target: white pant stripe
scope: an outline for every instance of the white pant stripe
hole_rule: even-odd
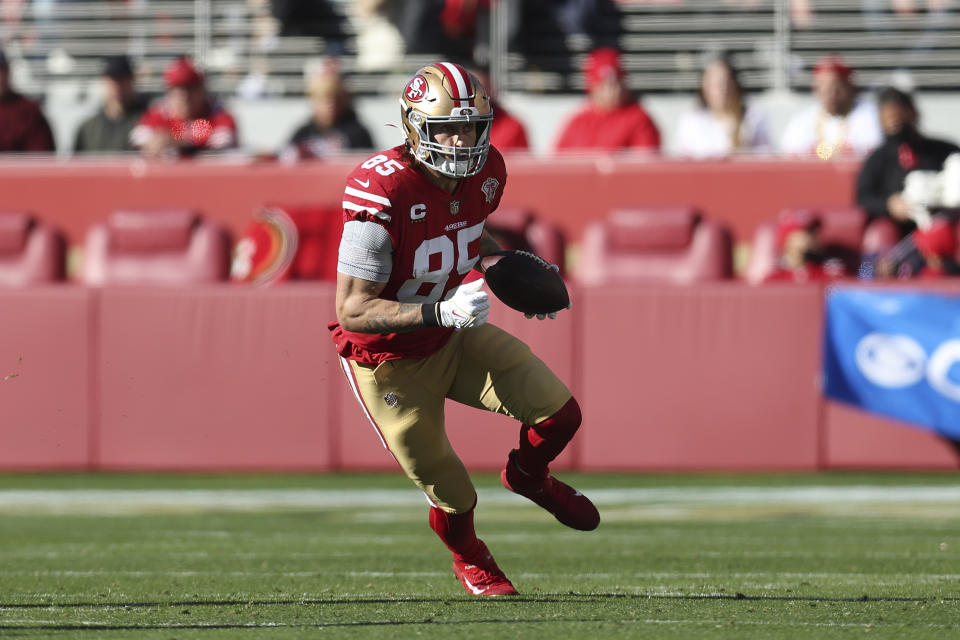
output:
[[[340,356],[341,365],[350,387],[359,403],[364,413],[376,431],[379,438],[384,447],[389,451],[389,448],[385,440],[379,427],[369,411],[359,391],[359,388],[356,382],[354,374],[348,360]]]

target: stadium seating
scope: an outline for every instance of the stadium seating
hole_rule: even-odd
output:
[[[552,264],[557,264],[562,275],[566,271],[565,258],[566,243],[564,234],[558,225],[538,219],[533,211],[523,208],[502,207],[487,219],[486,227],[505,249],[523,250],[533,252]]]
[[[0,212],[0,286],[23,286],[63,280],[65,272],[65,242],[61,233],[49,226],[42,224],[27,212]]]
[[[86,238],[83,280],[87,285],[183,285],[209,283],[226,280],[229,272],[230,244],[228,233],[218,224],[203,220],[197,213],[186,210],[116,211],[106,223],[95,224],[90,229]]]
[[[722,225],[702,219],[694,209],[687,207],[646,207],[614,210],[605,220],[591,223],[585,230],[575,275],[579,283],[587,285],[642,282],[686,284],[730,278],[732,270],[731,241],[729,234]]]
[[[337,254],[340,240],[340,217],[342,211],[338,204],[322,205],[283,206],[281,208],[290,216],[297,228],[299,239],[299,247],[291,269],[291,278],[297,280],[323,280],[336,281]]]
[[[820,209],[801,209],[809,212],[820,222],[819,237],[829,256],[841,258],[850,273],[857,273],[861,255],[865,253],[881,253],[889,249],[897,242],[899,235],[896,225],[887,219],[874,220],[868,224],[866,213],[858,207],[829,207]],[[758,284],[776,270],[778,256],[775,244],[776,222],[772,221],[759,226],[754,235],[750,257],[744,276],[749,283]]]

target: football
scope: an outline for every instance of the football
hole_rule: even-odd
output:
[[[509,250],[486,256],[481,259],[481,265],[486,281],[494,295],[507,305],[516,310],[528,314],[546,314],[568,308],[570,301],[566,287],[558,272],[548,263],[534,254],[523,251]]]

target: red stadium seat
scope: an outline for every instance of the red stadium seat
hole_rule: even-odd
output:
[[[850,273],[857,274],[861,253],[881,253],[891,249],[900,236],[895,224],[885,219],[874,220],[868,224],[866,213],[858,207],[831,207],[820,209],[799,209],[787,211],[808,211],[820,224],[818,235],[829,255],[842,259]],[[752,243],[750,257],[744,276],[747,281],[754,284],[762,282],[776,270],[779,256],[775,241],[777,222],[770,222],[758,226]]]
[[[106,222],[92,226],[87,234],[83,275],[83,280],[90,285],[185,285],[217,282],[226,280],[229,272],[230,243],[227,231],[220,225],[203,219],[193,211],[179,210],[155,211],[117,211]]]
[[[581,284],[633,283],[638,282],[686,284],[725,279],[731,276],[732,256],[730,235],[722,225],[701,219],[694,209],[687,207],[647,207],[614,210],[605,221],[591,223],[585,231],[575,276]]]
[[[522,208],[502,207],[487,218],[485,227],[505,249],[523,250],[533,252],[548,262],[559,266],[561,274],[565,273],[565,254],[566,246],[564,234],[558,225],[549,222],[539,220],[532,211]]]
[[[25,212],[0,212],[0,286],[23,286],[64,280],[65,270],[65,240],[61,233],[50,227],[40,223],[32,216]]]
[[[299,239],[298,250],[291,269],[291,278],[298,280],[324,280],[335,281],[339,243],[340,243],[342,210],[338,204],[325,205],[281,206],[281,208],[290,216],[297,228]]]

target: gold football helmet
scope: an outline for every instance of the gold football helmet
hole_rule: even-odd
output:
[[[438,62],[422,68],[408,81],[400,98],[402,123],[408,147],[420,162],[447,176],[460,178],[476,174],[484,165],[489,149],[490,126],[494,117],[488,94],[476,77],[466,71],[459,65],[447,62]],[[433,126],[450,122],[475,122],[477,129],[475,145],[460,147],[438,144],[433,138]]]

